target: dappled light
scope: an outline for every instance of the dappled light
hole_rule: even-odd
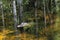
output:
[[[0,40],[60,40],[60,1],[58,0],[0,0]]]

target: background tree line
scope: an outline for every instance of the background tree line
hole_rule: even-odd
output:
[[[33,1],[32,0],[23,0],[23,2],[22,2],[23,12],[22,12],[23,14],[20,15],[20,7],[21,5],[17,2],[17,0],[16,0],[16,7],[17,9],[16,10],[17,10],[17,19],[18,21],[17,21],[19,25],[22,22],[22,20],[26,22],[35,22],[36,23],[36,19],[37,19],[38,22],[38,27],[39,29],[38,29],[40,33],[42,30],[44,31],[43,34],[39,33],[44,36],[45,35],[45,36],[48,36],[48,39],[50,40],[50,39],[54,37],[52,36],[53,34],[52,34],[52,31],[54,27],[53,27],[55,23],[56,15],[57,14],[57,10],[56,10],[56,0],[37,0],[38,3],[37,3],[38,4],[36,8],[37,8],[37,18],[35,18],[35,11],[36,9],[35,9],[35,2],[36,2],[36,0],[33,0]],[[13,3],[12,2],[13,2],[13,0],[3,0],[2,2],[3,2],[3,13],[4,13],[5,28],[7,28],[8,29],[9,28],[11,30],[12,29],[13,30],[14,29],[14,20],[13,17],[14,15],[13,15],[13,5],[12,5]],[[29,29],[30,30],[32,31],[31,33],[33,34],[35,32],[35,27],[36,25],[35,25]],[[4,25],[2,24],[2,17],[0,16],[0,26],[2,27]],[[45,30],[45,19],[46,19],[46,29],[48,29],[48,31]],[[46,14],[44,18],[44,11],[45,11],[45,14]],[[1,16],[2,14],[0,14]],[[44,7],[45,7],[45,10]],[[45,2],[45,4],[44,3]],[[44,6],[44,5],[46,5]],[[52,37],[50,38],[50,37]],[[18,0],[19,1],[19,0]],[[59,2],[58,2],[59,3]],[[1,12],[1,11],[0,11]],[[22,15],[22,16],[21,16]],[[51,29],[52,29],[52,30]],[[45,31],[44,30],[45,30]],[[53,39],[52,40],[53,40]]]

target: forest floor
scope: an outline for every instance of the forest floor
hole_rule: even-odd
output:
[[[42,40],[47,40],[47,38],[45,37],[41,37],[37,38],[33,35],[25,33],[20,34],[16,35],[12,34],[14,35],[4,35],[6,34],[13,33],[13,31],[7,30],[3,30],[3,32],[0,32],[0,40],[5,40],[3,39],[10,40],[39,40],[37,39]]]
[[[3,30],[3,32],[0,32],[0,40],[5,40],[3,39],[10,40],[39,40],[37,39],[42,40],[47,40],[47,37],[42,37],[36,38],[34,35],[26,33],[21,33],[17,35],[14,34],[14,31],[8,30]],[[55,40],[60,40],[60,18],[57,18],[57,23],[55,25],[55,32],[56,30],[55,36]]]

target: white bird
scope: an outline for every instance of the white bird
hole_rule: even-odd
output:
[[[21,24],[16,27],[24,27],[29,26],[29,27],[35,24],[32,22],[28,23],[26,22],[22,22]]]
[[[20,30],[21,34],[24,30],[24,27],[29,24],[25,22],[22,22],[21,24],[16,27]]]
[[[22,22],[21,24],[16,27],[22,27],[30,25],[29,24],[25,22]]]
[[[23,30],[24,29],[25,30],[34,26],[36,24],[33,22],[28,22],[30,23],[24,22],[21,23],[21,24],[16,27]]]

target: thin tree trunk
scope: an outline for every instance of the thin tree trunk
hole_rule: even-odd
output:
[[[38,38],[38,21],[37,17],[38,9],[38,0],[36,0],[35,5],[35,15],[36,27],[35,26],[36,32],[36,37]],[[37,40],[38,40],[39,39],[37,39]]]
[[[16,9],[16,5],[15,0],[13,2],[13,9],[14,21],[14,25],[16,33],[17,35],[17,16]]]

